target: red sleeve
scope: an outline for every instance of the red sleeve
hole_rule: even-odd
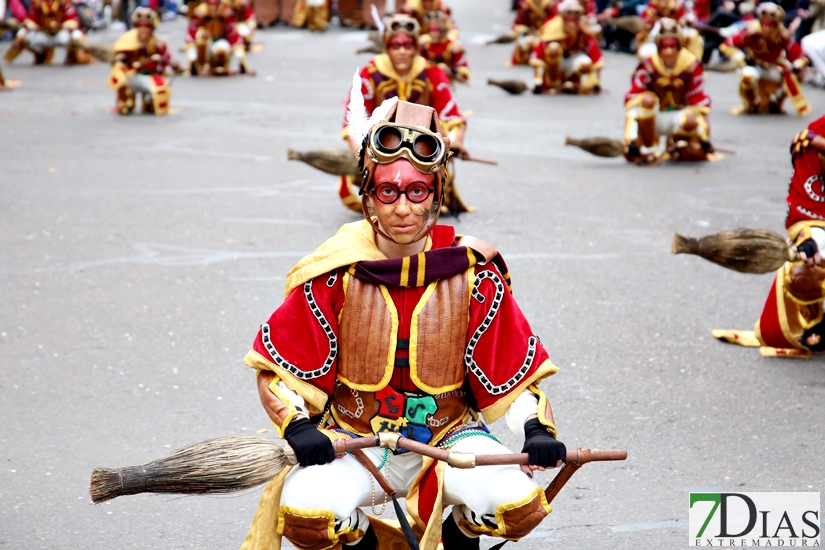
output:
[[[788,213],[786,219],[786,228],[790,228],[794,224],[801,221],[820,220],[825,220],[825,183],[822,176],[822,169],[820,164],[818,152],[811,147],[794,156],[794,171],[792,176],[786,201],[788,205]]]
[[[649,73],[645,69],[644,64],[639,64],[631,80],[631,86],[625,97],[625,104],[626,104],[640,94],[648,90],[650,79]]]
[[[740,49],[745,49],[748,35],[746,30],[744,30],[731,37],[727,42],[727,44]]]
[[[523,0],[520,0],[516,9],[516,16],[514,21],[513,26],[521,25],[530,26],[529,20],[526,16],[526,8],[524,4]]]
[[[795,61],[804,55],[800,45],[796,41],[791,38],[787,42],[785,46],[786,58],[791,62]]]
[[[440,120],[463,119],[456,101],[453,95],[449,80],[445,73],[439,68],[431,65],[428,69],[427,77],[432,87],[431,94],[431,105],[436,111]]]
[[[492,264],[476,267],[474,285],[470,302],[470,319],[468,329],[468,343],[465,355],[465,364],[468,370],[469,385],[481,410],[485,409],[509,393],[532,375],[550,357],[532,330],[509,290],[507,281]]]
[[[70,2],[66,2],[64,6],[64,11],[63,18],[64,22],[67,21],[78,21],[78,17],[76,9],[74,3]]]
[[[342,278],[338,272],[334,271],[329,274],[318,277],[293,290],[283,303],[261,327],[253,344],[253,350],[280,368],[329,395],[333,392],[337,371],[338,340],[339,330],[336,317],[344,302]]]
[[[236,22],[234,16],[230,14],[226,16],[226,38],[232,48],[243,45],[243,39],[237,31],[236,26]]]
[[[584,42],[584,53],[589,56],[591,60],[595,63],[597,63],[603,60],[603,55],[597,42],[592,36],[586,35]]]
[[[641,18],[645,23],[648,27],[652,26],[658,17],[658,11],[649,4],[644,10],[641,16]]]
[[[191,18],[185,39],[185,44],[194,43],[197,31],[200,26],[200,21],[198,17],[194,14]]]
[[[705,93],[704,86],[703,68],[701,64],[697,64],[691,79],[685,96],[687,104],[691,106],[711,107],[711,98]]]

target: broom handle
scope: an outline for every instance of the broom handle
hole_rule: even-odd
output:
[[[397,447],[445,462],[454,467],[463,468],[471,468],[477,466],[514,464],[518,465],[529,464],[527,453],[515,453],[488,455],[475,455],[471,453],[462,453],[452,452],[434,447],[399,436],[397,443]],[[592,461],[607,461],[626,460],[628,451],[620,449],[597,450],[583,449],[567,451],[567,464],[575,463],[580,465]],[[361,438],[335,441],[333,445],[336,453],[341,453],[355,449],[361,449],[381,446],[377,437],[365,437]]]

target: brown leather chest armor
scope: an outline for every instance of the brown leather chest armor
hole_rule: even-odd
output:
[[[397,310],[385,287],[364,283],[354,277],[348,277],[345,302],[340,319],[340,349],[338,361],[338,379],[342,384],[337,386],[333,398],[333,413],[337,420],[363,435],[385,430],[397,431],[408,422],[429,428],[434,436],[454,424],[468,410],[462,389],[465,376],[464,357],[469,316],[469,289],[467,271],[446,279],[431,283],[414,309],[410,325],[409,354],[410,380],[421,390],[421,394],[400,394],[388,386],[395,365],[399,323]]]

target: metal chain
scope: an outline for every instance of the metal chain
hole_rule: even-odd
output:
[[[381,516],[386,510],[387,503],[388,501],[386,493],[384,493],[384,499],[380,511],[376,511],[375,479],[374,481],[372,474],[368,473],[371,482],[372,496],[372,502],[371,506],[373,514],[377,517]],[[387,466],[384,475],[387,480],[389,480],[390,472],[389,449],[384,449],[384,457],[382,463],[378,466],[379,472],[383,466]]]

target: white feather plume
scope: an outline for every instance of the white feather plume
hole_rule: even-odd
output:
[[[386,118],[389,111],[398,100],[397,98],[390,98],[374,109],[372,116],[368,114],[364,101],[364,97],[361,90],[362,82],[359,72],[356,71],[352,83],[346,117],[350,139],[355,143],[360,145],[365,137],[373,126]]]
[[[383,35],[385,31],[385,26],[381,18],[377,8],[374,2],[371,6],[371,15],[380,35]]]

